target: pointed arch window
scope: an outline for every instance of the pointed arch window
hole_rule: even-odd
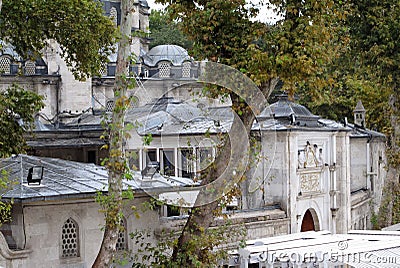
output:
[[[183,63],[182,68],[182,77],[187,78],[189,78],[191,73],[191,62],[189,61],[187,61]]]
[[[24,68],[25,70],[25,75],[35,75],[36,73],[36,66],[35,62],[31,61],[26,61],[25,64]]]
[[[64,223],[62,227],[61,244],[61,257],[64,258],[70,258],[79,257],[80,255],[79,250],[79,228],[77,223],[72,218],[68,218]]]
[[[10,74],[11,60],[9,57],[5,56],[1,56],[0,59],[0,74]]]
[[[116,246],[116,250],[119,251],[127,250],[127,231],[126,220],[123,218],[121,218],[120,225],[120,229],[118,234],[118,238]]]
[[[159,72],[159,77],[165,77],[163,78],[170,77],[170,73],[171,69],[170,63],[167,61],[163,61],[158,64]]]
[[[102,62],[100,67],[99,74],[101,77],[106,76],[107,76],[107,63]]]
[[[110,12],[110,16],[109,16],[112,21],[116,26],[117,24],[117,9],[115,7],[111,7]]]
[[[105,109],[106,107],[106,112],[112,112],[114,108],[114,100],[111,99],[106,101],[106,105]]]

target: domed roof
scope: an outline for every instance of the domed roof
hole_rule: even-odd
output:
[[[279,100],[268,107],[257,117],[262,120],[269,119],[276,119],[280,120],[289,121],[294,124],[295,123],[299,126],[319,126],[318,121],[320,117],[311,113],[305,106],[293,102],[289,100],[287,94],[278,96]]]
[[[0,55],[8,55],[14,58],[14,60],[18,60],[17,61],[21,60],[21,59],[20,55],[16,52],[14,46],[8,43],[3,41],[4,40],[0,40],[0,46],[1,50],[0,51]]]
[[[145,0],[140,0],[139,2],[142,7],[149,8],[148,2]]]
[[[183,48],[179,46],[175,45],[158,45],[160,46],[153,47],[147,54],[142,57],[144,64],[151,67],[155,66],[161,61],[168,61],[172,63],[172,64],[176,66],[181,65],[185,61],[191,60],[193,59],[189,56],[187,51]]]

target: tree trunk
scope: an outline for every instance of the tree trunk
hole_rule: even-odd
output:
[[[107,203],[105,209],[105,230],[100,250],[92,267],[110,267],[116,249],[116,245],[119,231],[120,215],[122,211],[122,182],[125,172],[125,160],[123,151],[124,131],[124,122],[125,112],[129,104],[129,100],[126,93],[127,89],[127,83],[126,78],[130,55],[130,38],[132,26],[132,19],[131,15],[133,6],[130,0],[123,0],[121,3],[121,39],[119,43],[114,90],[114,107],[112,115],[112,121],[109,125],[109,162],[106,164],[109,171]]]
[[[220,180],[220,176],[227,170],[232,173],[227,164],[233,159],[244,158],[243,152],[248,157],[249,150],[247,137],[249,137],[252,125],[256,115],[261,112],[261,108],[265,106],[264,100],[257,100],[260,102],[252,107],[247,106],[241,109],[240,115],[235,118],[226,140],[223,146],[218,153],[213,165],[207,170],[206,177],[202,179],[201,185],[212,185],[212,192],[206,187],[201,190],[196,200],[195,207],[191,211],[188,219],[182,231],[177,244],[173,250],[172,260],[180,264],[188,267],[193,265],[191,257],[195,257],[202,262],[204,261],[203,251],[204,249],[197,247],[191,243],[203,234],[210,226],[214,219],[215,213],[220,202],[220,198],[215,198],[218,194],[214,193],[219,191],[222,197],[224,188],[222,184],[230,184],[225,180]],[[278,79],[273,79],[263,87],[262,93],[267,99],[277,83]],[[232,107],[240,107],[240,101],[243,95],[237,93],[231,93]],[[237,162],[236,165],[241,165],[243,162]],[[220,183],[213,184],[216,180]],[[254,96],[249,98],[254,100]],[[210,200],[210,202],[205,201]]]

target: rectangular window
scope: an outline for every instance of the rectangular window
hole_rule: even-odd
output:
[[[163,217],[183,217],[189,215],[190,209],[177,206],[173,205],[164,205],[160,207],[160,216]]]
[[[145,148],[143,152],[144,152],[142,156],[142,169],[145,169],[148,164],[148,163],[157,161],[157,150],[155,149],[149,149]]]
[[[197,151],[197,172],[201,172],[205,170],[213,161],[213,152],[212,148],[198,148]]]
[[[148,163],[149,162],[157,161],[156,151],[155,149],[151,149],[147,151],[146,159]]]
[[[87,152],[87,163],[92,163],[97,164],[96,153],[96,151],[92,150],[88,151]]]
[[[194,176],[194,164],[195,158],[193,153],[193,149],[189,148],[185,148],[187,149],[180,149],[180,158],[179,175],[180,177],[193,178]]]
[[[139,151],[137,150],[128,150],[126,154],[127,159],[129,159],[128,161],[130,170],[136,171],[139,170],[140,166],[139,165]]]
[[[165,149],[161,151],[161,171],[164,175],[169,176],[175,176],[175,164],[174,150],[172,149]]]

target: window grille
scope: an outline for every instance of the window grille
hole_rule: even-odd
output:
[[[122,218],[120,222],[121,229],[120,230],[118,234],[118,238],[116,246],[116,250],[118,251],[122,251],[127,249],[127,241],[126,236],[127,238],[126,227],[126,221]]]
[[[110,12],[110,16],[109,16],[112,21],[116,26],[117,24],[117,11],[115,7],[111,7]]]
[[[190,77],[191,65],[191,63],[187,61],[183,63],[182,70],[182,77],[186,78]]]
[[[36,73],[36,66],[35,62],[31,61],[26,61],[25,64],[25,75],[35,75]]]
[[[100,68],[99,73],[101,77],[103,76],[107,76],[107,65],[106,63],[102,63]]]
[[[0,74],[10,74],[11,60],[7,57],[4,56],[0,57]]]
[[[114,100],[108,100],[106,103],[106,111],[108,112],[112,112],[114,107]]]
[[[79,257],[79,232],[77,223],[72,219],[70,217],[64,224],[62,228],[62,238],[61,242],[62,246],[62,257],[64,258]]]
[[[170,73],[171,67],[169,62],[162,62],[158,64],[159,72],[159,77],[170,77]]]

